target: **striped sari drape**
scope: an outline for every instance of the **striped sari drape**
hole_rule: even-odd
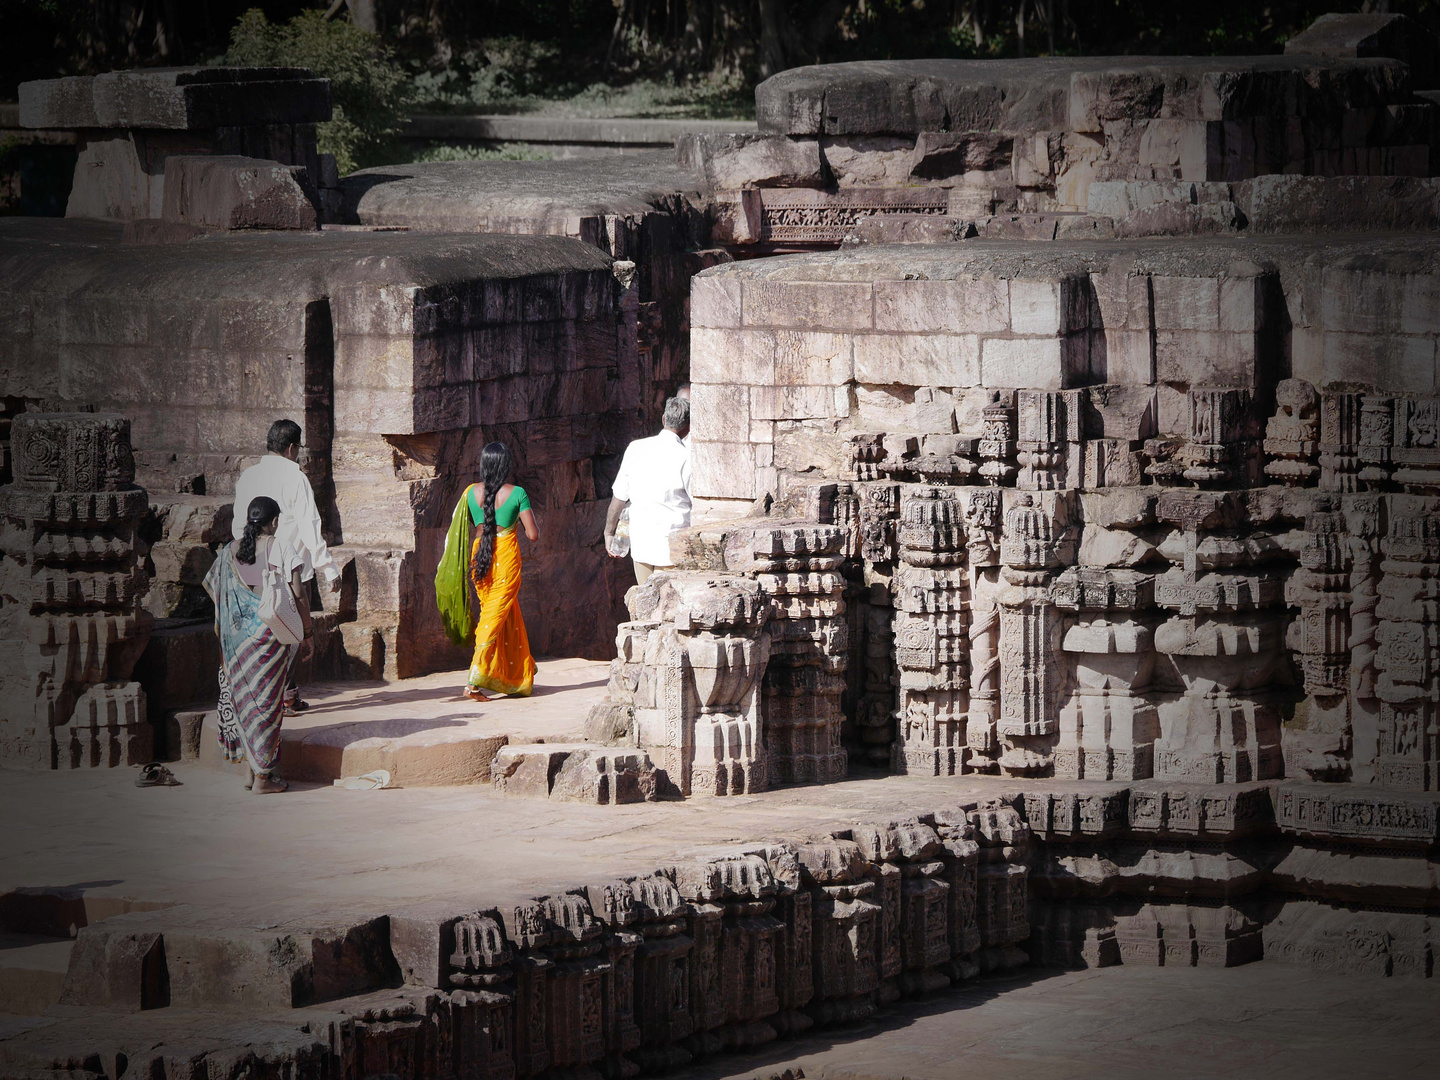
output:
[[[215,624],[221,647],[219,718],[219,742],[226,761],[247,761],[257,776],[271,776],[278,764],[285,689],[292,649],[279,641],[259,617],[259,598],[240,578],[234,562],[233,543],[220,552],[204,583],[215,604]]]

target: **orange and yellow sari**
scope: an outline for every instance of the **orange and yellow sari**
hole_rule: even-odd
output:
[[[497,531],[491,565],[482,579],[473,570],[482,535],[473,522],[469,490],[455,508],[444,552],[435,577],[437,603],[447,635],[457,644],[468,644],[473,633],[474,651],[468,681],[470,688],[508,695],[529,696],[536,670],[518,600],[521,578],[521,560],[515,524]]]
[[[467,681],[470,687],[509,695],[526,696],[531,694],[536,666],[530,651],[527,632],[518,602],[521,579],[521,560],[516,525],[497,530],[491,566],[483,579],[471,571],[471,577],[480,606],[475,635],[475,649]],[[482,539],[478,529],[471,546],[471,564],[472,568]]]

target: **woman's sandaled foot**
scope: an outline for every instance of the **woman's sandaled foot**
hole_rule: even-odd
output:
[[[467,686],[463,693],[467,699],[478,702],[487,702],[491,700],[491,697],[480,690],[476,688]]]
[[[257,794],[280,793],[288,791],[288,783],[280,778],[261,775],[256,775],[252,791]]]

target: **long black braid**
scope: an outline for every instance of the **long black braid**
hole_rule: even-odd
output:
[[[512,463],[512,454],[502,442],[493,442],[483,447],[480,463],[481,479],[484,486],[482,534],[481,541],[473,562],[472,571],[475,580],[483,580],[489,572],[493,558],[497,530],[496,515],[496,495],[508,479]]]
[[[246,565],[255,563],[257,539],[261,530],[269,526],[280,514],[280,507],[275,500],[267,496],[256,496],[251,500],[247,512],[247,521],[235,552],[235,558]]]

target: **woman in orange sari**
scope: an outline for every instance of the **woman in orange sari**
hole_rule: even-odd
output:
[[[529,696],[536,670],[518,600],[521,578],[521,559],[516,528],[523,527],[528,540],[535,543],[539,535],[525,490],[508,482],[512,459],[506,445],[496,442],[486,445],[481,454],[481,482],[466,489],[454,511],[444,553],[436,577],[437,602],[448,634],[457,644],[467,642],[473,629],[475,645],[465,695],[475,701],[488,700],[486,692],[503,695]],[[478,603],[478,618],[472,614],[471,590]]]

